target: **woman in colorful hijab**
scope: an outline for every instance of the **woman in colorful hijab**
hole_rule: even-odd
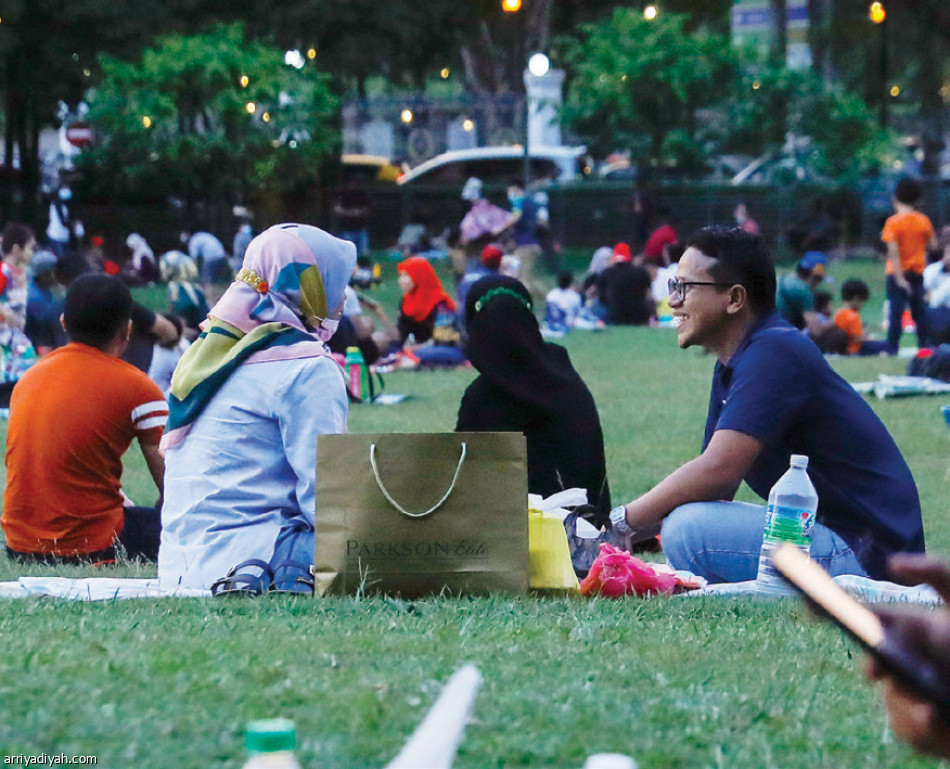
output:
[[[598,524],[607,524],[610,505],[602,431],[596,406],[590,391],[572,365],[565,348],[543,341],[528,290],[516,279],[501,275],[485,277],[473,285],[466,298],[465,320],[468,337],[466,353],[479,375],[464,393],[458,415],[456,431],[499,431],[523,433],[527,438],[528,491],[546,497],[567,488],[586,488],[589,502],[599,513]]]
[[[179,250],[172,250],[162,255],[159,261],[161,278],[167,283],[167,293],[170,312],[180,317],[189,331],[188,339],[192,339],[207,316],[209,309],[205,293],[197,282],[199,274],[197,266],[190,256]]]
[[[401,343],[404,343],[411,333],[419,344],[432,337],[439,311],[450,313],[454,316],[456,305],[454,301],[444,289],[432,265],[423,257],[416,256],[405,260],[398,265],[398,282],[403,294],[397,326]]]
[[[308,225],[284,224],[265,230],[248,245],[241,271],[209,314],[201,335],[182,357],[172,380],[167,431],[162,443],[166,464],[162,540],[159,556],[159,579],[164,587],[210,588],[218,580],[215,592],[270,587],[303,588],[314,553],[316,435],[345,432],[348,405],[344,379],[325,344],[333,334],[342,306],[345,287],[356,262],[355,246]],[[234,570],[237,563],[255,562]]]

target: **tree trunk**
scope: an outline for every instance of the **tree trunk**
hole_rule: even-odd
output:
[[[770,36],[769,57],[772,62],[776,64],[784,65],[787,57],[787,32],[786,28],[787,16],[786,0],[769,0],[770,12],[770,23],[771,27]]]
[[[832,0],[809,0],[808,5],[809,31],[808,38],[812,53],[812,70],[827,83],[837,80],[834,64],[832,47],[833,39],[832,35],[833,7]]]
[[[929,177],[938,174],[940,162],[939,156],[945,146],[943,138],[943,106],[940,91],[942,84],[943,48],[945,37],[938,34],[929,34],[921,38],[919,50],[920,62],[919,87],[921,98],[921,108],[920,115],[922,146],[924,153],[922,172]],[[946,18],[940,19],[940,10],[932,3],[928,3],[924,9],[922,29],[936,30],[941,29],[940,23],[950,21],[950,16],[945,7],[943,12]]]

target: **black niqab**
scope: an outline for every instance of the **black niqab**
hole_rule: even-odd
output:
[[[507,276],[493,275],[480,280],[473,285],[466,298],[467,356],[480,375],[467,389],[460,408],[457,431],[516,431],[525,433],[528,443],[529,491],[546,496],[566,488],[579,487],[587,489],[589,502],[600,511],[605,522],[610,505],[601,427],[592,395],[572,365],[565,348],[544,341],[532,310],[530,294],[520,282]]]

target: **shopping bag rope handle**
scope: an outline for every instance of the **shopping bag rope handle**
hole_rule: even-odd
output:
[[[433,506],[424,512],[416,513],[409,512],[395,501],[386,488],[380,476],[376,461],[376,444],[372,443],[370,447],[370,462],[377,485],[388,502],[400,512],[408,517],[415,518],[425,517],[436,511],[448,499],[455,487],[461,469],[467,454],[467,444],[462,441],[460,449],[460,457],[449,487],[440,500]]]

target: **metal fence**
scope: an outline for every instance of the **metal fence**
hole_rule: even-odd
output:
[[[814,200],[823,200],[838,227],[837,239],[844,245],[877,248],[882,221],[893,212],[890,200],[892,185],[883,181],[860,188],[831,188],[808,186],[781,187],[714,185],[684,185],[657,187],[644,193],[653,210],[666,204],[675,216],[677,229],[682,236],[701,226],[733,223],[733,211],[739,202],[744,202],[767,240],[780,253],[789,248],[789,231],[808,211]],[[622,241],[638,244],[633,183],[587,181],[547,187],[553,236],[565,247],[594,248]],[[404,225],[424,221],[431,234],[441,234],[458,226],[468,207],[456,186],[371,185],[365,188],[373,209],[368,228],[373,249],[393,248]],[[108,240],[122,242],[130,231],[141,232],[158,252],[177,246],[177,233],[184,223],[181,213],[172,208],[100,205],[79,208],[89,234],[105,234]],[[283,220],[307,221],[332,231],[337,230],[328,202],[332,196],[331,190],[315,190],[306,197],[289,201],[272,201],[256,210],[255,230]],[[936,227],[950,223],[950,185],[926,184],[922,210],[928,214]],[[212,206],[203,212],[200,224],[218,235],[228,246],[237,225],[228,206]],[[504,186],[487,186],[486,196],[499,206],[507,206]]]
[[[808,213],[814,201],[822,200],[837,226],[837,240],[844,245],[874,247],[878,242],[883,220],[893,212],[890,200],[892,185],[884,183],[860,188],[835,188],[801,185],[781,187],[714,185],[683,185],[658,187],[643,194],[653,211],[664,205],[671,210],[680,234],[711,224],[732,225],[735,206],[744,201],[767,241],[781,251],[789,247],[789,231]],[[553,236],[564,246],[592,248],[621,241],[638,242],[635,189],[631,183],[581,182],[547,187]],[[369,230],[374,247],[393,246],[403,225],[422,220],[433,233],[458,226],[468,206],[459,197],[458,187],[404,187],[378,187],[367,190],[375,210]],[[937,227],[950,221],[950,187],[935,183],[926,185],[922,207]],[[498,205],[506,206],[504,188],[487,188],[487,197]]]

